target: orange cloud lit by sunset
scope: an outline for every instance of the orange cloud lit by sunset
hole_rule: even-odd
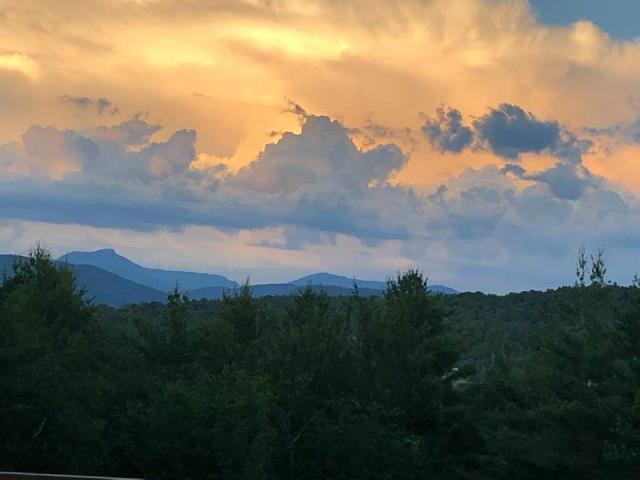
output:
[[[115,98],[125,113],[148,112],[151,118],[160,120],[167,128],[187,126],[198,130],[198,148],[204,153],[228,159],[235,168],[250,161],[271,138],[270,133],[298,128],[296,119],[281,113],[289,97],[311,112],[331,115],[356,128],[369,120],[396,128],[420,128],[419,111],[430,112],[443,102],[471,115],[481,115],[487,107],[510,101],[536,113],[539,117],[557,119],[570,127],[627,121],[636,113],[628,98],[635,93],[640,73],[639,44],[615,42],[586,21],[567,27],[538,26],[525,1],[486,2],[465,0],[350,3],[340,6],[330,2],[276,2],[272,9],[259,2],[112,2],[93,0],[85,2],[23,2],[4,5],[3,28],[0,32],[4,53],[0,58],[0,69],[22,72],[32,84],[24,86],[14,79],[5,79],[25,101],[10,121],[4,115],[0,125],[4,141],[14,140],[32,123],[78,126],[92,121],[55,103],[60,95],[72,93]],[[447,177],[448,163],[425,151],[410,161],[417,178]]]

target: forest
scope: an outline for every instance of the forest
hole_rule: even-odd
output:
[[[430,294],[426,275],[414,269],[391,279],[383,297],[359,296],[356,285],[351,296],[331,297],[309,288],[293,296],[253,298],[249,284],[219,300],[191,300],[175,289],[166,302],[131,305],[116,309],[97,305],[86,299],[69,269],[55,263],[44,248],[35,248],[26,260],[18,260],[0,288],[0,470],[165,479],[635,479],[640,478],[640,283],[625,288],[605,281],[604,256],[579,254],[574,285],[553,290],[524,292],[500,296],[478,293]]]

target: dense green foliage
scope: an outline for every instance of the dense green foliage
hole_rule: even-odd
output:
[[[384,297],[330,297],[308,289],[293,297],[252,298],[249,286],[219,301],[190,301],[174,290],[165,304],[153,303],[114,309],[86,304],[70,270],[55,265],[46,251],[37,248],[27,260],[18,262],[0,290],[0,470],[13,470],[186,479],[394,479],[398,478],[471,479],[632,479],[640,477],[640,298],[636,288],[621,288],[604,283],[604,264],[595,257],[590,286],[586,286],[584,265],[576,286],[552,291],[493,296],[475,293],[446,296],[429,294],[424,276],[412,270],[391,281]]]

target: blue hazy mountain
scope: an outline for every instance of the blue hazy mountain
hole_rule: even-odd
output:
[[[278,284],[265,284],[251,285],[252,295],[256,297],[292,295],[307,287],[308,284],[300,285],[292,283],[282,283]],[[225,292],[232,294],[237,292],[240,288],[228,289],[221,287],[209,287],[198,289],[187,292],[188,297],[195,300],[202,299],[214,300],[222,298]],[[353,286],[346,287],[333,285],[327,285],[311,284],[311,289],[317,292],[321,291],[331,296],[351,295],[353,292]],[[374,296],[383,294],[381,289],[359,288],[359,294],[363,296]]]
[[[167,297],[165,292],[125,279],[113,273],[97,267],[89,265],[70,265],[76,277],[78,285],[86,289],[86,298],[93,299],[95,303],[116,307],[126,304],[153,302],[165,302]]]
[[[85,298],[93,299],[95,303],[117,307],[127,303],[160,302],[166,301],[167,293],[134,282],[120,277],[115,274],[98,267],[87,265],[68,265],[74,273],[78,286],[86,290]],[[13,265],[16,260],[26,258],[14,255],[0,255],[0,274],[4,273],[10,276],[13,270]],[[63,262],[58,262],[61,266]]]
[[[91,252],[71,252],[62,256],[57,260],[76,265],[90,265],[101,268],[131,281],[165,292],[171,291],[177,284],[183,292],[206,287],[216,287],[233,288],[238,286],[237,282],[230,280],[224,276],[213,274],[166,270],[143,267],[118,254],[112,249],[103,249]]]
[[[66,263],[74,272],[78,285],[87,291],[86,296],[93,299],[97,303],[116,307],[129,303],[166,302],[166,292],[178,283],[182,292],[186,293],[191,299],[221,299],[224,292],[235,293],[239,287],[237,283],[219,275],[145,268],[119,255],[112,248],[93,252],[71,252],[56,261],[62,265]],[[310,285],[314,291],[323,291],[332,296],[349,295],[353,293],[354,280],[361,296],[381,295],[386,287],[386,282],[356,279],[324,272],[306,276],[287,283],[260,284],[251,286],[254,297],[291,295]],[[14,261],[18,258],[25,258],[12,255],[0,255],[0,272],[11,273]],[[429,285],[430,290],[437,293],[453,294],[458,292],[448,287],[439,285]]]
[[[315,285],[330,285],[353,289],[354,283],[357,284],[358,288],[368,288],[378,290],[384,290],[386,287],[386,282],[380,281],[364,280],[346,277],[325,272],[316,273],[302,277],[289,283],[300,286]]]
[[[3,273],[4,274],[10,275],[12,271],[13,265],[17,258],[20,258],[15,255],[0,255],[0,279]]]
[[[366,289],[381,290],[385,290],[387,284],[385,281],[365,280],[346,277],[325,272],[308,275],[290,282],[295,285],[302,286],[312,285],[313,286],[335,286],[347,288],[352,290],[355,282],[359,290]],[[455,289],[441,285],[428,285],[429,290],[435,293],[453,294],[458,292]]]

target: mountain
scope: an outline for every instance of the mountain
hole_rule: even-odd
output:
[[[352,278],[347,277],[324,272],[309,275],[290,282],[295,285],[301,286],[314,285],[330,285],[353,289],[354,283],[356,283],[359,289],[362,288],[368,288],[378,290],[384,290],[386,287],[386,282],[378,281],[370,281]]]
[[[456,290],[452,288],[443,285],[435,284],[433,285],[428,285],[428,290],[433,293],[437,293],[450,295],[459,293],[461,293]]]
[[[307,275],[289,283],[300,286],[312,285],[335,286],[351,289],[352,291],[354,283],[357,285],[359,290],[365,289],[382,290],[386,289],[387,283],[383,281],[366,280],[356,279],[324,272]],[[445,285],[428,285],[429,290],[435,293],[452,294],[459,293],[455,290]]]
[[[0,279],[4,273],[5,274],[10,275],[12,271],[14,262],[19,257],[15,255],[0,255]]]
[[[305,288],[308,284],[300,285],[292,283],[284,283],[280,284],[260,284],[251,286],[252,294],[255,297],[292,295]],[[221,287],[207,287],[186,292],[190,299],[206,299],[213,300],[221,298],[225,291],[232,294],[238,292],[240,288],[228,289]],[[322,291],[331,296],[351,295],[353,292],[353,286],[346,287],[333,285],[310,285],[314,291]],[[368,296],[381,295],[383,290],[377,289],[365,288],[359,289],[359,294],[363,296]]]
[[[86,299],[92,299],[97,303],[117,307],[127,303],[162,302],[166,301],[166,293],[134,282],[120,277],[101,268],[89,265],[69,265],[75,275],[78,286],[86,290]],[[21,257],[14,255],[0,255],[0,273],[11,275],[14,262]]]
[[[165,292],[171,291],[178,284],[182,291],[186,291],[206,287],[218,287],[233,288],[238,286],[237,282],[232,281],[221,275],[157,269],[143,267],[118,254],[112,249],[103,249],[91,252],[70,252],[60,257],[59,261],[67,262],[74,265],[90,265],[101,268],[131,281]]]
[[[237,292],[239,288],[237,283],[218,275],[145,268],[119,255],[112,248],[93,252],[71,252],[56,261],[61,264],[67,264],[74,272],[79,286],[87,290],[86,296],[97,303],[117,307],[127,303],[162,302],[166,301],[166,293],[178,283],[181,290],[193,299],[220,299],[225,291],[232,293]],[[254,297],[292,295],[309,285],[316,291],[323,291],[332,296],[349,295],[353,292],[354,279],[324,272],[309,275],[287,283],[251,285]],[[355,279],[360,295],[365,296],[381,295],[386,287],[387,282]],[[4,271],[10,275],[15,258],[21,258],[13,255],[0,255],[0,274]],[[458,293],[454,290],[441,285],[429,285],[430,290],[437,293]]]
[[[93,299],[95,303],[117,307],[128,304],[151,302],[165,302],[168,296],[165,292],[122,278],[115,274],[100,268],[89,265],[70,265],[73,271],[79,286],[86,289],[86,298]]]

